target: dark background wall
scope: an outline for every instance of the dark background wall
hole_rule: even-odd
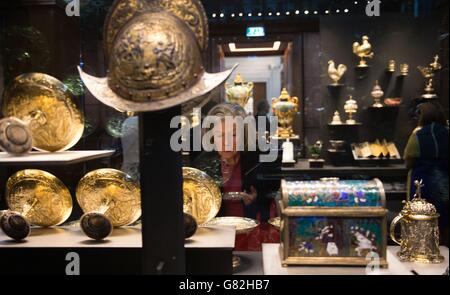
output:
[[[411,116],[414,99],[420,96],[423,92],[425,80],[417,69],[418,65],[426,65],[432,62],[434,55],[439,54],[439,20],[428,18],[421,18],[403,17],[398,14],[394,16],[386,16],[370,18],[365,17],[341,18],[331,17],[321,18],[320,29],[321,56],[320,56],[322,105],[319,112],[321,131],[320,138],[327,142],[330,136],[330,130],[326,126],[331,120],[335,110],[339,110],[342,119],[346,118],[343,107],[348,95],[352,95],[358,103],[359,109],[356,119],[364,125],[359,128],[342,131],[359,141],[372,141],[378,138],[394,141],[402,155],[408,138],[417,123]],[[368,61],[370,66],[363,80],[359,78],[355,68],[359,60],[352,52],[352,44],[356,41],[360,42],[363,35],[369,36],[374,52],[374,58]],[[367,108],[373,104],[373,99],[370,94],[375,84],[375,80],[379,80],[381,86],[385,93],[385,97],[394,97],[400,95],[404,101],[398,109],[385,109],[375,110]],[[349,68],[342,81],[345,85],[340,91],[330,91],[327,85],[332,83],[327,74],[328,62],[331,58],[338,64],[345,64]],[[403,79],[399,77],[399,66],[402,62],[410,65],[409,75]],[[397,65],[396,73],[391,74],[386,72],[387,64],[390,59],[395,60]],[[435,89],[440,89],[438,84]]]

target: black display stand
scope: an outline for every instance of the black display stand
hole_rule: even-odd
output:
[[[179,275],[185,273],[184,233],[183,211],[182,170],[182,159],[181,154],[172,150],[170,146],[170,139],[175,130],[169,128],[172,117],[181,115],[181,107],[175,107],[164,111],[140,114],[140,161],[142,208],[143,269],[143,274],[166,274]]]

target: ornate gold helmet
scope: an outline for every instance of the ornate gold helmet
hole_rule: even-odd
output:
[[[181,104],[208,93],[227,79],[234,69],[216,74],[210,74],[205,72],[202,62],[202,51],[206,48],[208,37],[207,19],[201,3],[197,0],[160,0],[156,1],[134,0],[118,0],[113,4],[105,24],[105,53],[109,58],[108,73],[106,78],[97,78],[89,75],[79,69],[82,80],[93,95],[103,103],[120,111],[142,112],[160,110]]]

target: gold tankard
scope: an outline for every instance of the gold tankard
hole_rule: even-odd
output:
[[[412,201],[407,200],[403,209],[396,218],[392,221],[390,228],[390,234],[393,241],[400,245],[400,250],[397,254],[401,261],[425,263],[441,263],[445,258],[440,255],[439,244],[439,234],[438,221],[439,215],[436,211],[436,207],[422,198],[421,188],[423,187],[422,181],[415,181],[416,193]],[[401,226],[401,239],[397,240],[395,236],[395,227],[399,222]]]

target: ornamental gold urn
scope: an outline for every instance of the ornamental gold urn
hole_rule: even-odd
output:
[[[291,138],[296,137],[293,131],[293,123],[295,115],[298,111],[298,103],[299,101],[297,97],[291,97],[285,87],[278,98],[273,98],[272,103],[273,114],[278,118],[278,124],[277,137],[282,138]]]
[[[241,107],[245,108],[249,100],[253,95],[253,89],[254,85],[253,82],[245,82],[241,75],[238,73],[235,78],[233,84],[226,83],[225,86],[227,102],[240,105]]]

